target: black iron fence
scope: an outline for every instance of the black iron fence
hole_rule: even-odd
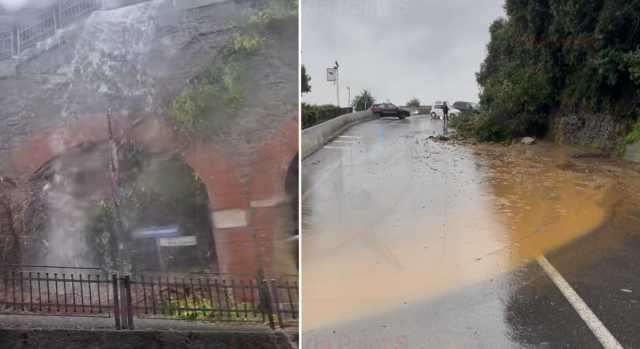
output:
[[[14,37],[13,32],[2,32],[0,35],[0,60],[11,58],[14,54]]]
[[[0,313],[11,313],[62,315],[110,316],[113,308],[113,279],[105,272],[98,269],[54,268],[34,266],[22,267],[0,266]]]
[[[297,278],[285,278],[262,280],[210,274],[177,274],[167,275],[159,274],[135,276],[112,274],[100,269],[86,268],[68,268],[41,266],[0,266],[0,313],[20,315],[113,317],[116,329],[134,329],[135,319],[153,318],[157,319],[216,322],[229,322],[253,324],[268,324],[272,328],[298,325],[298,287]]]

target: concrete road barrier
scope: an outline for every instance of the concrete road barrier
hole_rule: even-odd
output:
[[[301,149],[302,159],[304,159],[322,147],[328,142],[339,135],[350,127],[360,122],[372,119],[375,116],[369,111],[363,111],[343,115],[306,129],[302,130],[301,141]]]

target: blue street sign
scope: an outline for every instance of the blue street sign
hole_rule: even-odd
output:
[[[179,227],[176,225],[170,225],[172,226],[153,227],[142,229],[137,230],[133,232],[133,238],[144,238],[167,237],[171,237],[178,236],[179,231]]]

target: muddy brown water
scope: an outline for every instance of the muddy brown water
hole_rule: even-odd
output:
[[[640,207],[637,195],[640,184],[637,167],[617,160],[572,157],[579,149],[542,142],[532,146],[473,145],[468,143],[438,142],[428,139],[429,128],[417,123],[409,134],[404,130],[384,129],[385,134],[361,128],[347,134],[359,140],[337,155],[316,154],[302,164],[310,185],[303,185],[303,291],[303,326],[306,331],[369,316],[412,301],[433,299],[475,283],[490,280],[589,233],[616,215],[627,215]]]

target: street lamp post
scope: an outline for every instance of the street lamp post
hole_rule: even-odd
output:
[[[336,60],[334,69],[336,70],[336,82],[337,100],[337,107],[340,108],[340,94],[339,89],[340,91],[339,76],[339,64]]]
[[[345,87],[347,88],[348,94],[348,107],[352,107],[351,100],[350,92],[350,88],[349,86]]]

